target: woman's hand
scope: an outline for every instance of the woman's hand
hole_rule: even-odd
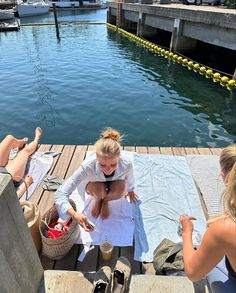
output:
[[[196,218],[192,216],[188,216],[180,215],[179,221],[181,222],[183,232],[182,233],[182,234],[187,232],[188,233],[192,233],[193,231],[193,222],[192,224],[191,220],[196,220]]]
[[[89,225],[87,216],[86,216],[82,213],[78,213],[76,211],[73,217],[82,228],[84,228],[85,231],[90,232],[93,230]]]
[[[126,196],[128,196],[129,197],[131,202],[135,202],[138,198],[138,196],[134,193],[136,192],[131,191],[129,192],[128,192]]]

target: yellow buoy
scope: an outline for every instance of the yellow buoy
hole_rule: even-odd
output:
[[[200,74],[205,74],[206,70],[206,68],[204,67],[200,67],[199,72],[200,70]]]
[[[229,79],[228,77],[224,76],[221,78],[221,83],[225,84],[228,83]]]
[[[236,81],[232,79],[233,80],[229,80],[228,82],[228,86],[231,88],[232,88],[236,87]]]
[[[213,75],[213,79],[215,82],[219,81],[221,77],[220,74],[221,73],[214,73]]]
[[[200,66],[198,63],[194,64],[193,67],[194,71],[198,71]]]
[[[181,56],[179,56],[177,60],[180,64],[183,60],[183,57]]]
[[[174,56],[173,52],[170,52],[169,55],[170,58],[173,58],[173,54]]]
[[[214,72],[210,69],[209,69],[207,70],[206,71],[206,75],[211,76],[213,73]]]
[[[188,65],[190,68],[193,67],[193,61],[189,61],[188,64]]]

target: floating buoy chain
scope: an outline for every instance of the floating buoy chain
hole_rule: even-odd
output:
[[[219,72],[214,72],[213,69],[205,67],[204,65],[197,63],[194,61],[179,54],[177,54],[146,40],[131,33],[108,23],[107,24],[108,27],[117,31],[129,38],[137,42],[146,47],[150,50],[166,58],[172,59],[173,62],[181,63],[181,64],[189,69],[199,73],[206,76],[206,78],[212,78],[214,82],[216,82],[227,88],[229,90],[236,88],[236,81],[226,76],[222,76]]]

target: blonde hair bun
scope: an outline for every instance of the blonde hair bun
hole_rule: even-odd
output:
[[[120,140],[121,142],[122,137],[121,133],[118,131],[114,129],[110,128],[106,128],[101,134],[100,137],[95,144],[95,149],[97,156],[101,156],[105,155],[112,156],[116,155],[120,155],[121,149]]]
[[[109,139],[109,138],[114,140],[118,142],[120,142],[122,138],[122,136],[120,132],[114,129],[110,128],[106,128],[101,134],[101,138],[105,139]]]

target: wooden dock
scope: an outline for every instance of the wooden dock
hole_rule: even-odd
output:
[[[75,271],[95,271],[104,265],[114,266],[118,257],[122,255],[126,257],[130,260],[132,267],[132,274],[154,274],[154,270],[152,264],[138,262],[133,260],[134,251],[133,247],[115,247],[112,260],[104,262],[100,256],[98,247],[97,246],[87,254],[83,262],[76,261],[83,249],[83,245],[74,245],[74,246],[66,257],[61,260],[56,261],[50,260],[44,256],[40,256],[42,264],[44,269],[66,270]],[[49,176],[53,174],[65,179],[71,176],[75,170],[79,168],[86,155],[86,152],[94,150],[94,146],[90,145],[48,145],[43,144],[39,146],[38,151],[54,151],[62,153],[54,159],[54,164],[49,172]],[[151,147],[127,146],[122,149],[129,151],[136,151],[137,153],[148,154],[181,155],[195,154],[206,155],[219,155],[221,151],[221,148],[194,148],[172,147]],[[45,191],[40,186],[29,199],[38,204],[42,215],[50,208],[51,208],[54,202],[54,192]]]

